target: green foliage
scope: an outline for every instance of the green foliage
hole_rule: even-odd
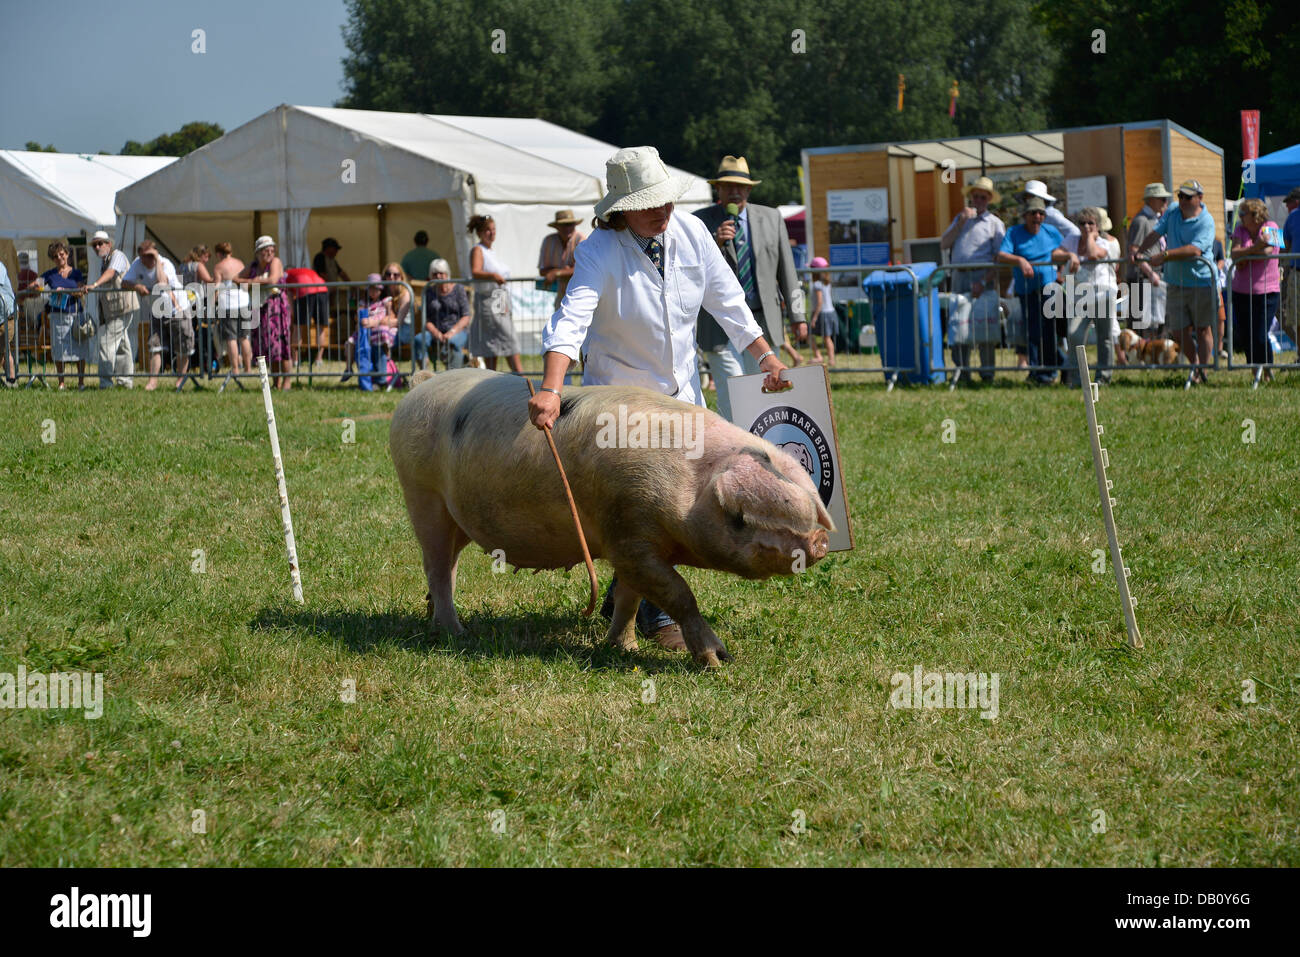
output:
[[[546,0],[494,0],[478,4],[462,0],[349,0],[344,97],[338,105],[355,108],[509,116],[537,116],[619,145],[654,144],[671,164],[710,176],[725,153],[745,155],[761,180],[754,201],[775,204],[799,199],[796,167],[802,147],[1033,128],[1046,124],[1046,97],[1054,56],[1030,15],[1031,0],[998,0],[981,11],[957,9],[939,0],[827,0],[777,0],[728,8],[696,0]],[[948,91],[953,78],[962,85],[956,118],[947,117]],[[896,85],[898,72],[906,75],[905,109],[896,111]],[[505,53],[492,53],[495,29],[505,30]]]
[[[1061,52],[1061,62],[1050,96],[1055,123],[1063,126],[1169,118],[1223,148],[1228,192],[1235,197],[1241,162],[1240,109],[1261,110],[1261,154],[1292,145],[1300,136],[1300,103],[1294,95],[1295,65],[1300,54],[1300,23],[1289,5],[1248,0],[1229,0],[1217,9],[1208,8],[1189,15],[1187,6],[1174,0],[1126,0],[1095,5],[1076,5],[1048,2],[1038,5],[1037,17]],[[1093,30],[1105,30],[1105,53],[1093,53]]]
[[[134,141],[129,141],[123,146],[120,155],[152,156],[183,156],[222,136],[225,132],[220,125],[201,122],[190,122],[174,133],[164,134],[144,144]]]
[[[28,141],[24,147],[25,150],[35,152],[43,152],[56,153],[60,152],[55,146],[51,145],[41,146],[37,141]]]

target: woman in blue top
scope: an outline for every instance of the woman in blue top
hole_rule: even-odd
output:
[[[47,299],[50,315],[51,349],[58,377],[58,389],[66,389],[63,376],[65,362],[77,362],[79,389],[84,389],[85,367],[93,340],[79,341],[72,336],[73,325],[81,321],[83,309],[80,298],[73,294],[85,281],[84,273],[70,265],[70,248],[60,240],[48,245],[47,254],[57,265],[40,276],[44,286],[50,291]]]
[[[1045,223],[1046,205],[1040,197],[1028,195],[1022,208],[1024,223],[1007,230],[996,258],[998,262],[1018,267],[1014,273],[1014,289],[1019,299],[1026,326],[1030,370],[1029,381],[1044,385],[1052,384],[1062,363],[1058,339],[1064,334],[1066,319],[1064,313],[1058,317],[1062,329],[1058,332],[1057,322],[1043,317],[1045,288],[1056,281],[1056,268],[1052,265],[1032,265],[1042,263],[1069,263],[1069,272],[1076,272],[1080,266],[1078,256],[1063,247],[1061,234],[1053,227]]]

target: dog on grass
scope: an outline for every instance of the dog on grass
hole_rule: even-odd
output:
[[[1176,365],[1180,360],[1180,349],[1177,343],[1170,339],[1144,339],[1132,330],[1126,329],[1119,332],[1118,353],[1119,364],[1158,365]]]

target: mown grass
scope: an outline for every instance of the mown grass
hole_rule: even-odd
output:
[[[582,618],[583,574],[497,575],[477,546],[463,553],[457,603],[470,633],[459,640],[426,629],[420,562],[387,453],[387,415],[401,396],[315,388],[276,399],[307,602],[291,601],[260,394],[4,393],[0,671],[80,669],[105,673],[103,719],[56,711],[0,711],[0,863],[8,865],[666,865],[1292,865],[1300,863],[1298,576],[1300,374],[1251,392],[1243,374],[1219,374],[1210,387],[1183,393],[1179,376],[1120,376],[1098,408],[1111,458],[1119,526],[1147,648],[1127,651],[1113,576],[1092,572],[1093,550],[1106,547],[1079,393],[1027,389],[1009,375],[989,389],[895,389],[837,379],[835,403],[858,548],[795,577],[759,583],[688,569],[702,608],[737,660],[713,674],[647,643],[630,655],[603,645],[601,622]],[[890,708],[891,674],[923,670],[999,673],[1001,714]],[[343,416],[356,420],[356,444],[341,443]],[[206,812],[206,834],[192,833],[193,810]],[[956,443],[941,442],[943,419],[955,423]],[[355,681],[356,703],[340,701],[345,679]],[[1256,703],[1243,703],[1243,680],[1256,682]],[[806,815],[807,833],[791,832],[796,808]],[[1255,422],[1255,444],[1242,443],[1245,418]],[[194,549],[204,550],[206,572],[192,572]],[[42,442],[43,421],[54,421],[57,441]]]

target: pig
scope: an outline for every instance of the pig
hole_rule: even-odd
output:
[[[703,408],[639,387],[593,386],[566,388],[552,434],[569,481],[590,554],[612,564],[617,580],[608,640],[627,651],[636,649],[635,613],[642,596],[661,607],[681,625],[687,648],[697,663],[712,668],[732,657],[701,615],[694,596],[674,565],[723,570],[754,580],[793,572],[801,550],[806,567],[825,557],[834,525],[805,469],[785,452]],[[556,569],[582,564],[583,556],[561,481],[544,435],[528,420],[529,385],[514,375],[470,368],[427,375],[398,403],[390,427],[390,451],[422,556],[428,588],[428,615],[453,634],[464,633],[453,602],[458,554],[471,541],[489,553],[500,549],[515,568]],[[636,429],[649,420],[658,430]]]

